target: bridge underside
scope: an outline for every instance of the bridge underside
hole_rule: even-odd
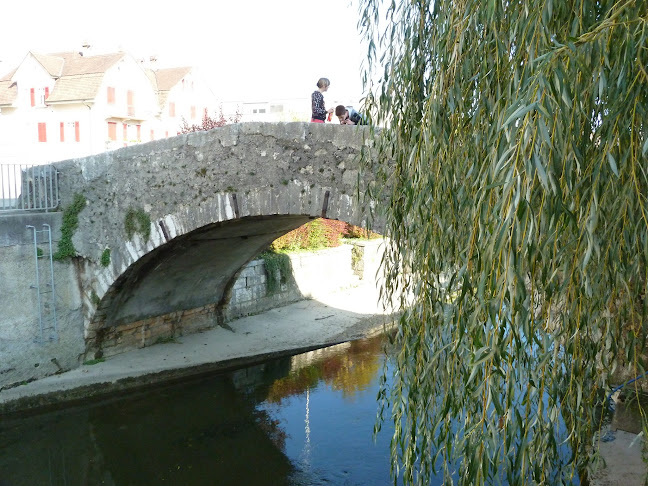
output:
[[[177,237],[146,255],[129,268],[115,283],[109,294],[105,296],[101,310],[96,317],[103,321],[101,327],[114,327],[181,310],[189,310],[215,303],[221,305],[227,300],[228,292],[241,268],[265,249],[275,239],[300,226],[312,218],[306,215],[274,215],[242,218],[211,224]]]

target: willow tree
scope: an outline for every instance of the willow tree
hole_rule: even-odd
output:
[[[401,305],[393,380],[381,390],[381,420],[393,420],[392,472],[408,484],[429,482],[434,473],[460,484],[568,484],[584,478],[596,457],[597,437],[614,373],[621,366],[630,375],[644,372],[648,243],[648,141],[645,123],[648,118],[648,1],[636,0],[361,0],[361,29],[369,44],[366,111],[376,129],[372,167],[380,181],[370,195],[386,206],[387,234],[392,243],[385,256],[386,296]]]

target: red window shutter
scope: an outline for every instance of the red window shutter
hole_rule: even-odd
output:
[[[116,129],[117,125],[116,122],[108,122],[108,136],[109,140],[114,141],[116,141],[117,138],[116,133]]]
[[[151,130],[150,133],[150,139],[152,142],[155,138],[154,137],[154,130]]]
[[[168,131],[165,131],[165,138],[168,138],[169,136],[169,135]]]
[[[140,141],[141,141],[141,125],[137,124],[139,125],[136,125],[137,129],[137,140]]]
[[[169,105],[169,116],[171,117],[175,117],[175,104],[174,102],[170,102]]]
[[[191,118],[194,119],[196,118],[196,108],[193,104],[191,107]]]
[[[45,99],[46,101],[49,96],[49,87],[45,87],[44,91],[45,93],[44,99]]]
[[[127,141],[128,137],[128,125],[125,123],[123,123],[123,140],[126,141]]]
[[[34,107],[35,105],[35,90],[36,89],[32,88],[30,90],[30,98],[31,106]]]
[[[80,124],[78,121],[74,123],[75,127],[75,140],[76,142],[80,142]]]
[[[64,140],[65,136],[64,135],[65,131],[64,126],[65,126],[64,122],[61,122],[60,125],[60,141],[62,142],[66,141]]]
[[[110,104],[114,104],[115,102],[115,88],[113,87],[108,87],[107,90],[107,103]]]
[[[47,141],[46,134],[46,123],[38,123],[38,132],[39,142],[45,142]]]
[[[133,116],[134,114],[134,93],[132,90],[128,90],[127,93],[127,111],[129,116]]]

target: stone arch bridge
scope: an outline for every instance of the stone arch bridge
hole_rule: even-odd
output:
[[[201,313],[222,322],[222,310],[227,303],[230,288],[242,267],[278,237],[312,219],[320,217],[342,220],[361,227],[367,224],[367,211],[362,194],[372,178],[359,169],[359,153],[370,148],[367,128],[303,123],[249,123],[231,125],[205,132],[198,132],[130,147],[108,153],[57,163],[63,208],[69,207],[77,194],[85,199],[72,240],[77,255],[76,261],[82,295],[86,349],[100,355],[104,343],[140,323]],[[373,229],[381,231],[382,221],[374,220]]]

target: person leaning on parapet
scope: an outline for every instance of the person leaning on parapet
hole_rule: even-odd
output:
[[[355,110],[351,107],[346,107],[342,105],[338,105],[335,110],[335,113],[339,120],[340,124],[347,125],[362,125],[366,124],[366,122],[361,114]]]
[[[324,103],[323,93],[327,91],[330,85],[330,81],[326,78],[320,78],[317,83],[318,90],[314,91],[312,94],[312,115],[311,122],[320,123],[325,123],[327,114],[332,114],[333,110],[332,108],[327,110]]]

